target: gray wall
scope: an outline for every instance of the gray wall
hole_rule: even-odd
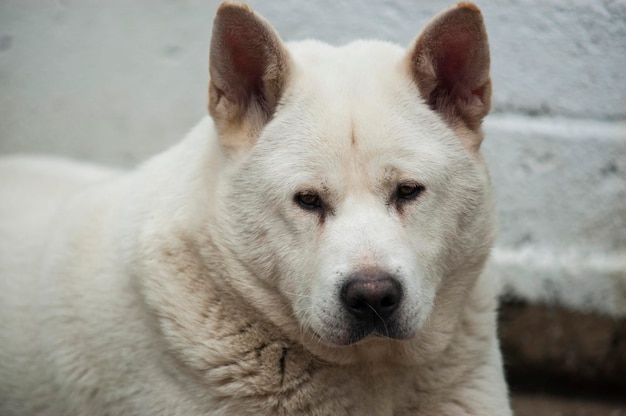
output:
[[[494,89],[494,109],[484,125],[488,136],[483,149],[490,164],[499,199],[500,235],[493,268],[504,277],[504,293],[534,300],[555,301],[580,309],[593,309],[616,315],[626,315],[626,44],[626,0],[497,0],[480,2],[490,35]],[[189,0],[80,0],[1,0],[0,5],[0,152],[51,153],[128,166],[176,142],[206,111],[207,55],[212,19],[218,2]],[[252,0],[248,3],[273,23],[285,39],[318,38],[338,45],[357,37],[373,37],[409,44],[430,17],[448,3],[437,1],[386,0],[377,2],[361,0],[271,1]]]

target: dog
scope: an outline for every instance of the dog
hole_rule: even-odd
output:
[[[243,4],[223,3],[215,16],[210,51],[209,114],[180,143],[129,172],[51,158],[6,156],[0,164],[0,314],[0,415],[337,415],[511,415],[496,332],[497,280],[484,271],[494,237],[494,205],[488,170],[480,154],[481,124],[490,107],[489,46],[481,11],[472,3],[459,3],[436,15],[408,49],[380,41],[358,41],[338,48],[312,40],[285,44],[270,23]]]

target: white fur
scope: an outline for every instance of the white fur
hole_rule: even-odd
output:
[[[263,130],[250,151],[235,158],[223,155],[211,118],[204,119],[181,143],[129,173],[98,171],[66,160],[5,158],[0,164],[0,278],[0,414],[5,415],[424,415],[510,415],[495,331],[495,282],[482,271],[493,237],[493,213],[489,177],[480,155],[466,149],[455,131],[425,105],[403,67],[405,50],[389,43],[361,41],[339,48],[309,41],[288,45],[294,65],[293,75],[274,118]],[[369,266],[393,272],[405,289],[400,312],[405,339],[370,337],[353,345],[339,346],[348,331],[337,292],[349,274]],[[293,202],[294,193],[304,189],[323,189],[334,210],[323,223]],[[387,202],[399,180],[417,180],[427,187],[424,195],[401,214]]]

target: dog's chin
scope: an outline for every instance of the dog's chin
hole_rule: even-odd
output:
[[[340,347],[345,347],[357,345],[361,345],[383,343],[388,343],[391,341],[404,341],[415,337],[417,331],[409,331],[398,328],[388,328],[384,331],[356,326],[348,328],[331,330],[322,335],[315,333],[319,340],[331,346]]]

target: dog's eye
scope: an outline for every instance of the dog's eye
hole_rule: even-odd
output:
[[[399,185],[397,189],[397,195],[399,199],[411,200],[416,198],[423,192],[424,188],[423,186],[415,183],[404,183]]]
[[[295,199],[298,204],[303,208],[309,210],[313,210],[317,208],[321,207],[321,201],[320,196],[312,192],[304,192],[296,195]]]

